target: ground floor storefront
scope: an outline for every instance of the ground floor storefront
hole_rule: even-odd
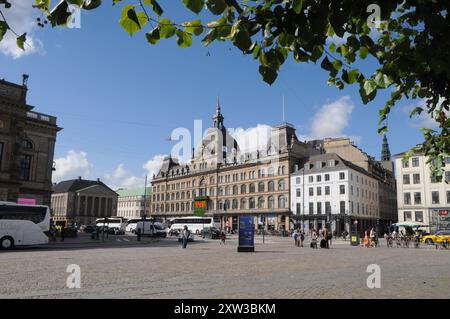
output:
[[[270,213],[248,214],[237,214],[233,215],[232,213],[225,215],[214,215],[215,217],[219,217],[220,221],[221,229],[227,231],[228,233],[235,232],[239,229],[239,217],[244,215],[248,216],[249,215],[253,216],[254,222],[255,231],[260,231],[264,230],[267,232],[278,232],[289,231],[293,226],[290,220],[288,211],[285,213]]]

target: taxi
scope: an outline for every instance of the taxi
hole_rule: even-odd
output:
[[[422,242],[429,244],[438,243],[450,242],[450,230],[440,230],[435,233],[436,234],[430,235],[426,235],[422,237]]]

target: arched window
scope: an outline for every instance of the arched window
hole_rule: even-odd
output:
[[[180,194],[178,191],[176,194],[176,200],[179,200],[180,198]]]
[[[173,204],[171,204],[171,212],[174,212],[175,210],[175,205]]]
[[[273,167],[269,167],[268,172],[268,176],[274,176],[274,168]]]
[[[284,180],[280,180],[278,183],[278,190],[280,191],[285,190],[285,184]]]
[[[223,188],[221,186],[219,189],[219,193],[218,194],[219,196],[223,196],[224,192]]]
[[[249,193],[254,193],[255,191],[255,184],[253,183],[252,182],[249,186]]]
[[[33,149],[33,145],[31,141],[29,140],[24,139],[23,141],[22,139],[21,146],[24,149],[30,150]]]
[[[260,209],[264,208],[265,201],[263,197],[262,196],[258,198],[258,208]]]
[[[175,198],[175,194],[173,193],[171,193],[171,200],[174,200]]]
[[[284,166],[282,166],[282,174],[283,176],[286,172],[286,167]]]
[[[224,201],[220,200],[218,202],[218,208],[219,210],[223,210],[223,206],[224,208],[223,203],[223,202]]]
[[[196,185],[196,181],[194,178],[192,182],[192,187],[195,187]]]
[[[274,183],[273,181],[269,181],[268,186],[268,190],[269,192],[273,192],[275,190],[274,187]]]
[[[210,177],[210,184],[214,184],[215,180],[214,182],[214,177]]]
[[[247,185],[243,184],[241,186],[241,194],[245,194],[246,192],[246,186]]]
[[[215,196],[215,189],[214,188],[210,188],[210,196]]]
[[[225,207],[228,211],[231,207],[230,204],[230,200],[226,199],[228,200],[225,200]]]
[[[233,187],[233,195],[238,195],[238,187],[239,186],[235,185]]]
[[[185,193],[183,192],[181,192],[181,198],[182,200],[185,199]]]
[[[241,199],[240,207],[241,211],[243,209],[246,209],[246,199],[244,198]]]
[[[286,200],[284,196],[279,196],[278,201],[278,208],[285,208],[286,202]]]
[[[225,195],[228,196],[230,195],[230,188],[231,187],[227,186],[225,188]]]
[[[238,200],[237,199],[233,199],[232,204],[232,209],[238,209]]]
[[[176,203],[176,212],[179,212],[179,207],[180,209],[179,203]]]
[[[187,191],[186,194],[186,198],[189,199],[190,197],[190,191]],[[163,198],[162,200],[164,200]]]
[[[282,175],[282,168],[280,165],[278,168],[278,175]]]
[[[183,203],[181,203],[181,211],[185,211],[185,204]]]
[[[259,182],[258,185],[258,192],[263,192],[265,191],[265,187],[264,182]]]
[[[250,209],[254,209],[256,207],[255,204],[255,200],[252,196],[249,200],[249,207]]]
[[[268,199],[268,207],[269,209],[273,209],[274,207],[274,200],[273,196],[270,196]]]

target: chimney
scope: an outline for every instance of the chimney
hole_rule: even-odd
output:
[[[97,178],[97,182],[100,182],[100,178]]]
[[[82,178],[81,175],[80,177],[79,175],[78,180],[80,180],[81,182]]]

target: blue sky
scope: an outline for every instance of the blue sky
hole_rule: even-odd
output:
[[[116,186],[133,186],[139,184],[146,172],[154,170],[157,163],[156,155],[169,153],[174,142],[165,141],[174,128],[183,127],[193,130],[194,119],[203,120],[204,129],[210,126],[218,95],[227,127],[249,129],[259,124],[276,125],[282,121],[282,94],[285,98],[286,120],[297,127],[297,135],[303,137],[327,137],[320,134],[352,137],[363,150],[379,159],[382,138],[377,134],[378,108],[384,104],[387,94],[379,94],[373,102],[364,106],[360,100],[356,86],[340,90],[326,85],[327,73],[317,65],[298,64],[290,60],[284,64],[276,83],[270,86],[263,82],[258,72],[258,63],[227,43],[214,44],[206,49],[197,39],[190,49],[178,49],[175,38],[162,41],[155,46],[146,43],[143,31],[131,38],[118,23],[123,3],[112,7],[107,0],[99,9],[88,13],[82,12],[80,29],[50,28],[35,28],[34,21],[37,12],[24,7],[34,1],[25,0],[16,15],[10,14],[12,23],[28,32],[34,48],[28,48],[26,54],[18,57],[15,50],[5,42],[0,47],[0,77],[13,82],[20,82],[22,73],[30,74],[28,101],[37,111],[57,116],[59,125],[64,129],[58,134],[55,156],[60,169],[54,178],[58,180],[80,176],[88,178],[101,178]],[[428,122],[426,116],[411,122],[405,110],[418,101],[405,100],[398,105],[389,120],[390,129],[388,136],[392,154],[399,153],[421,142],[421,134],[417,127]],[[175,1],[170,1],[170,7],[166,8],[167,16],[181,22],[196,18]],[[362,69],[367,73],[376,65],[368,60]]]

